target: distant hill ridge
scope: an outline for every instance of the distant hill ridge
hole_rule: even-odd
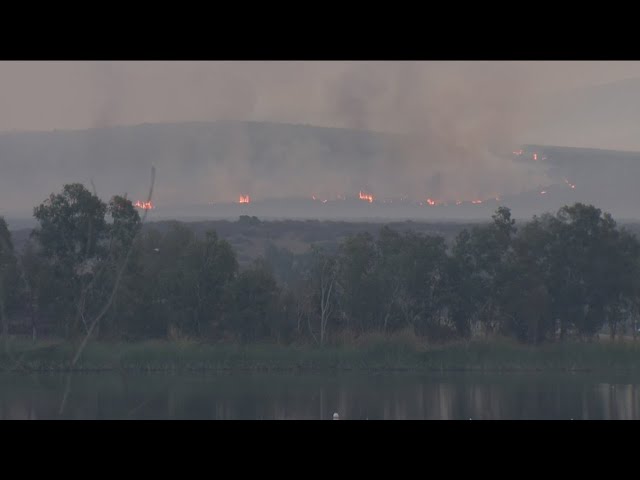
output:
[[[394,134],[318,126],[262,122],[218,122],[149,124],[46,132],[0,132],[0,215],[16,218],[30,218],[33,206],[44,200],[49,193],[59,191],[63,184],[78,181],[88,185],[93,179],[100,197],[126,193],[132,198],[142,198],[148,190],[150,168],[153,164],[158,170],[155,198],[166,204],[208,204],[207,191],[226,186],[232,182],[220,174],[219,164],[225,163],[236,179],[246,177],[257,183],[272,180],[295,169],[308,173],[306,180],[312,182],[317,173],[329,169],[338,178],[353,181],[349,192],[357,194],[370,165],[392,165],[404,137]],[[550,171],[559,182],[566,178],[577,186],[574,192],[565,192],[555,197],[548,195],[540,205],[528,195],[509,199],[510,205],[526,214],[553,209],[572,201],[584,201],[610,211],[619,217],[638,218],[640,214],[640,190],[636,186],[640,173],[640,152],[617,151],[543,145],[529,145],[524,148],[545,153]],[[231,187],[224,197],[233,202],[240,192]],[[472,218],[487,218],[487,212],[477,207],[472,213]],[[372,206],[367,212],[367,216],[377,216]],[[239,164],[251,170],[234,169]],[[261,214],[276,217],[279,212]],[[432,209],[440,216],[443,210]]]

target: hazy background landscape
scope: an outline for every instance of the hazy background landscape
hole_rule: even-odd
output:
[[[8,62],[0,64],[0,212],[14,228],[28,227],[33,207],[70,180],[95,185],[100,197],[126,193],[134,201],[145,197],[152,164],[158,169],[151,219],[224,219],[246,214],[266,218],[467,220],[486,219],[498,202],[511,207],[515,217],[528,217],[576,201],[593,203],[622,219],[636,219],[640,195],[634,185],[640,168],[640,138],[636,131],[640,120],[640,67],[634,62]],[[358,199],[360,191],[375,196],[372,203]],[[238,205],[239,195],[250,195],[251,204]],[[524,147],[526,155],[512,154]]]

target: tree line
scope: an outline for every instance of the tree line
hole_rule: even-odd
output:
[[[29,327],[35,339],[38,333],[73,338],[88,335],[98,338],[128,340],[184,337],[233,342],[276,341],[282,343],[306,341],[324,345],[342,331],[358,335],[373,332],[389,334],[407,329],[431,342],[495,335],[507,336],[529,345],[574,338],[591,339],[605,327],[613,337],[630,328],[635,338],[640,307],[640,244],[637,238],[596,207],[578,203],[517,225],[507,207],[498,208],[489,223],[463,230],[451,243],[437,235],[395,231],[387,226],[374,233],[355,233],[334,248],[313,247],[301,256],[272,245],[250,267],[240,268],[233,247],[212,230],[201,236],[177,221],[165,232],[143,228],[140,215],[129,199],[115,195],[107,204],[80,184],[69,184],[33,210],[38,224],[24,250],[15,251],[6,222],[0,217],[0,316],[4,336],[17,324]]]

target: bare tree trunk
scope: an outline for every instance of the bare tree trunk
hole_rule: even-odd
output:
[[[6,315],[5,294],[6,296],[4,282],[0,277],[0,320],[2,324],[2,338],[7,339],[8,337],[8,319]]]
[[[37,337],[37,332],[36,311],[36,307],[35,303],[31,298],[31,300],[29,304],[29,311],[31,324],[32,336],[32,342],[36,343]]]
[[[616,322],[611,320],[610,320],[609,324],[610,330],[610,340],[613,341],[615,340],[616,330]]]
[[[3,292],[0,284],[0,319],[2,323],[2,336],[4,339],[8,338],[8,321],[6,317],[5,307],[4,302],[1,296]]]
[[[397,285],[394,289],[391,300],[389,303],[386,315],[385,316],[383,324],[383,331],[386,335],[387,330],[388,320],[390,316],[392,307],[395,302],[395,298],[400,288],[400,285]]]
[[[320,340],[320,344],[323,346],[326,334],[326,329],[331,309],[330,301],[334,282],[333,278],[329,284],[328,289],[323,285],[321,295],[321,321]]]
[[[319,343],[313,331],[309,317],[308,315],[307,318],[307,322],[309,331],[315,343],[317,344]]]
[[[297,334],[300,335],[301,333],[301,324],[302,316],[303,316],[301,311],[298,311],[297,316],[297,328],[296,326]]]
[[[335,280],[334,271],[328,272],[327,271],[328,260],[325,260],[321,273],[320,283],[321,291],[320,307],[321,311],[320,326],[320,346],[324,345],[328,321],[331,313],[331,296]]]

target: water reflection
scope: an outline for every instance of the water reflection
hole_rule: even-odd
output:
[[[456,419],[460,420],[507,419],[638,419],[639,408],[638,379],[598,379],[588,375],[370,375],[332,376],[310,375],[197,375],[181,376],[151,375],[75,374],[63,414],[58,414],[66,383],[65,376],[0,374],[0,419],[211,419],[331,419],[334,412],[339,412],[341,419],[371,420],[386,419]]]

